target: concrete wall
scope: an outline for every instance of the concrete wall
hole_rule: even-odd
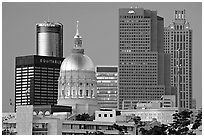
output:
[[[41,119],[37,118],[32,122],[37,123],[48,123],[47,129],[48,129],[47,135],[61,135],[62,133],[62,123],[60,119],[56,118],[43,118]]]
[[[27,105],[25,106],[17,106],[16,122],[17,135],[32,135],[32,131],[33,115],[33,106],[31,105]]]

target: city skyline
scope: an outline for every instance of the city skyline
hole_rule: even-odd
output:
[[[3,91],[2,95],[3,97],[2,101],[3,108],[3,112],[11,111],[11,106],[9,106],[9,99],[14,100],[14,70],[15,56],[34,55],[36,50],[35,25],[37,23],[41,23],[49,17],[49,21],[61,22],[64,26],[64,33],[63,52],[65,58],[69,55],[74,44],[73,38],[75,34],[75,25],[77,20],[79,20],[80,33],[83,38],[83,46],[87,55],[88,55],[92,58],[95,65],[118,65],[118,8],[126,8],[138,6],[144,8],[144,9],[157,10],[158,15],[162,16],[165,21],[164,26],[168,26],[172,19],[173,21],[174,10],[179,9],[186,9],[186,17],[190,24],[193,31],[193,97],[197,99],[197,104],[201,104],[202,99],[201,92],[201,77],[200,73],[202,72],[201,65],[198,63],[201,62],[201,29],[197,28],[198,25],[202,26],[201,21],[201,3],[153,3],[63,3],[3,3],[2,13],[3,17],[2,24],[2,41],[3,39],[2,54],[3,57],[2,62],[2,79]],[[175,8],[169,8],[171,4]],[[11,52],[11,47],[13,48]]]

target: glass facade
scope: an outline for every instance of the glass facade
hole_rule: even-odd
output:
[[[97,85],[97,97],[98,103],[102,109],[115,109],[117,108],[118,90],[118,81],[117,83],[118,75],[118,67],[114,66],[98,66],[96,67]]]
[[[43,105],[52,104],[56,104],[57,102],[58,90],[58,80],[60,69],[60,65],[63,60],[63,58],[53,57],[46,57],[34,55],[30,56],[16,57],[16,61],[15,80],[15,110],[17,105],[25,105],[29,104],[32,105],[36,105],[45,104]]]

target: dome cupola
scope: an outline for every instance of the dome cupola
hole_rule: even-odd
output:
[[[72,54],[68,57],[62,62],[60,71],[62,72],[65,71],[76,71],[74,70],[78,71],[80,70],[87,71],[95,71],[94,65],[92,61],[88,56],[84,54],[84,49],[82,47],[82,38],[80,34],[79,33],[79,21],[77,21],[76,35],[74,37],[74,46],[72,50]]]
[[[60,70],[60,75],[58,81],[58,105],[72,106],[73,113],[79,113],[77,114],[84,113],[93,114],[95,111],[99,109],[99,107],[97,101],[97,91],[96,84],[97,86],[96,79],[95,68],[93,63],[91,59],[86,55],[84,54],[84,50],[82,47],[82,38],[80,34],[79,33],[79,22],[77,21],[76,35],[74,37],[74,47],[73,47],[71,55],[69,57],[65,58],[61,65]]]

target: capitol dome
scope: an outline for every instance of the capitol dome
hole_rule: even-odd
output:
[[[68,106],[72,106],[72,112],[75,113],[80,114],[84,113],[93,114],[97,109],[98,111],[99,107],[97,101],[97,90],[96,86],[97,86],[96,78],[95,69],[94,65],[92,61],[88,56],[84,54],[84,50],[82,47],[82,38],[79,34],[78,27],[78,21],[77,24],[77,31],[75,36],[74,37],[74,47],[70,56],[64,59],[64,60],[61,65],[60,70],[60,75],[58,81],[58,105]]]
[[[94,65],[91,59],[86,55],[79,51],[75,53],[73,53],[62,62],[60,70],[61,72],[66,71],[80,71],[78,70],[85,71],[94,71]]]

